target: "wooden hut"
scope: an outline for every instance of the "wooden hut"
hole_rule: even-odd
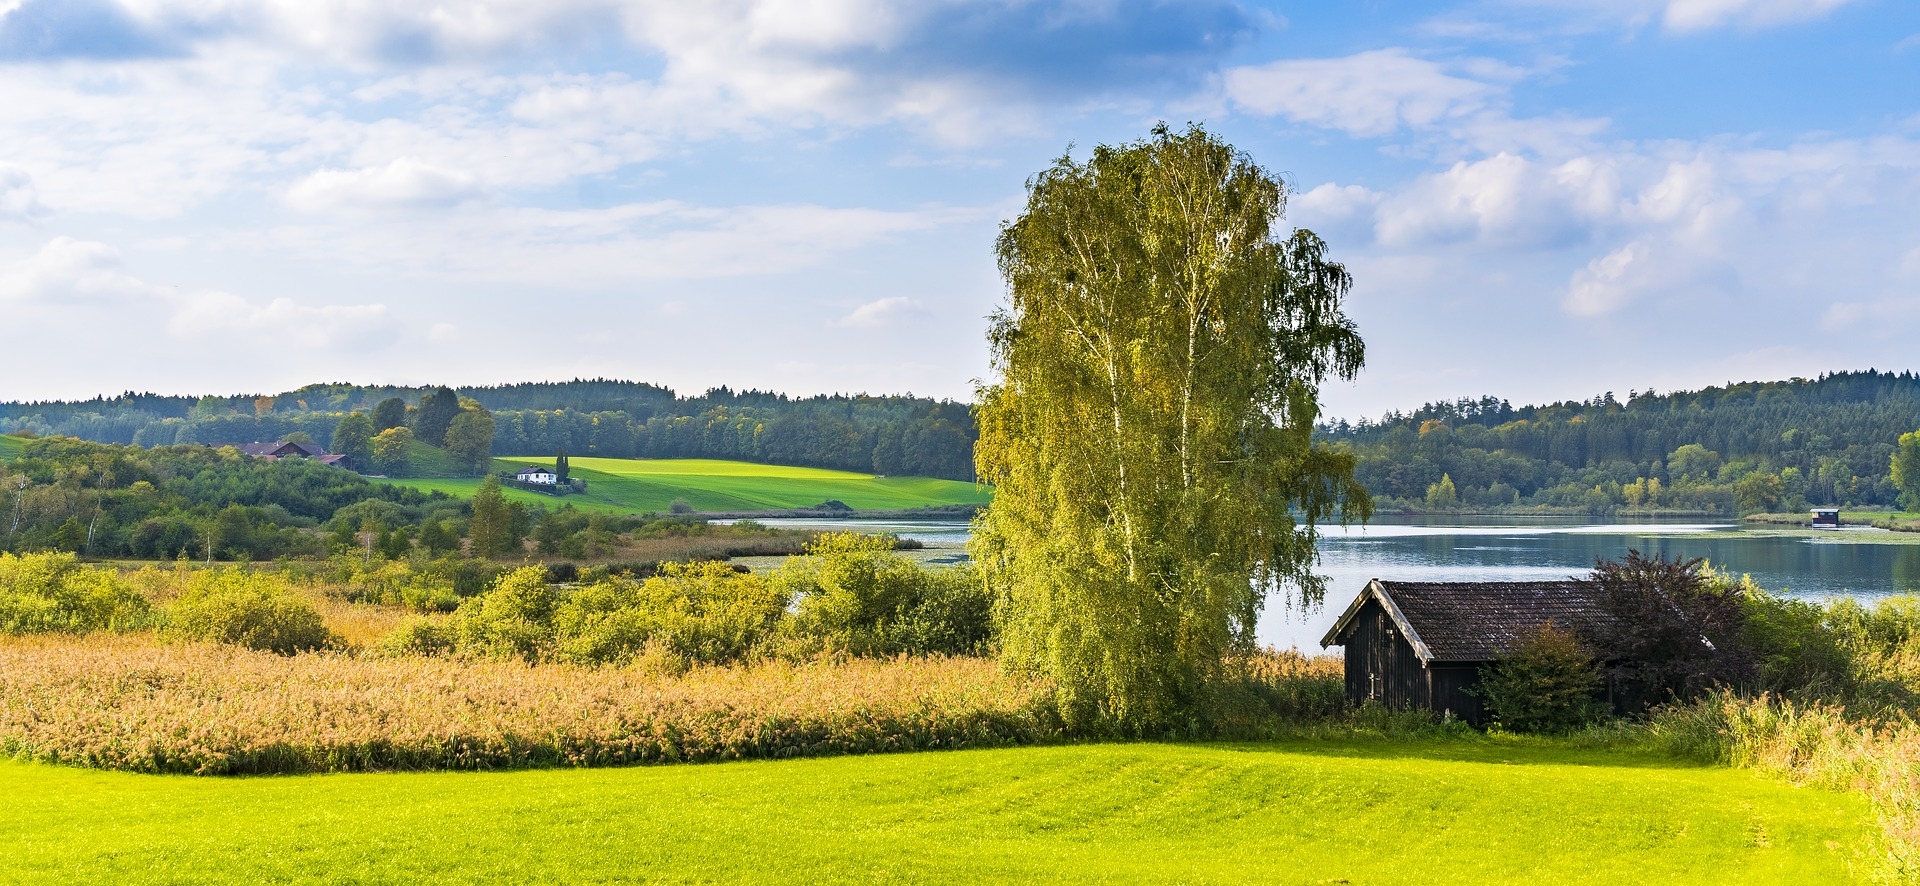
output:
[[[1482,668],[1505,657],[1548,624],[1576,632],[1606,620],[1597,589],[1584,582],[1442,583],[1375,581],[1370,581],[1322,640],[1322,647],[1344,646],[1346,694],[1355,705],[1371,700],[1390,707],[1442,711],[1478,726],[1487,719],[1480,699],[1468,691],[1478,684]]]

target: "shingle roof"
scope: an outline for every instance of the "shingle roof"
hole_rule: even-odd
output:
[[[1367,599],[1379,599],[1424,661],[1478,662],[1495,660],[1508,654],[1550,622],[1560,628],[1576,632],[1601,626],[1610,618],[1602,606],[1598,586],[1576,581],[1485,583],[1398,582],[1375,580],[1361,593],[1328,634],[1322,645],[1336,644]]]

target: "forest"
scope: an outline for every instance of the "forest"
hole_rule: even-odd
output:
[[[1775,382],[1749,382],[1685,392],[1632,392],[1623,402],[1611,392],[1588,400],[1518,408],[1495,397],[1429,404],[1411,413],[1390,413],[1379,421],[1337,422],[1320,427],[1320,436],[1355,453],[1358,478],[1386,509],[1730,514],[1803,509],[1810,505],[1893,506],[1902,495],[1889,468],[1902,436],[1920,428],[1920,376],[1870,370]]]
[[[909,396],[826,395],[798,398],[776,393],[715,388],[697,397],[680,397],[667,388],[641,383],[598,379],[460,388],[458,398],[491,412],[494,420],[493,454],[542,456],[563,449],[575,455],[651,458],[712,458],[972,481],[972,442],[977,435],[968,404]],[[219,445],[278,440],[300,432],[325,445],[344,416],[398,399],[403,410],[415,408],[437,389],[317,383],[282,394],[187,397],[132,392],[89,400],[0,403],[0,432],[68,436],[90,441],[155,447],[195,443]],[[381,421],[376,413],[376,432],[400,423]],[[420,439],[438,444],[438,434]]]

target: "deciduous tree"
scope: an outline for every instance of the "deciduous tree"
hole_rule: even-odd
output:
[[[491,463],[495,424],[491,413],[476,405],[472,408],[463,409],[449,426],[444,441],[448,454],[478,473],[486,472]]]
[[[368,470],[373,462],[372,439],[376,432],[372,419],[365,412],[353,412],[342,418],[337,425],[331,438],[331,451],[349,457],[358,470]]]
[[[1920,430],[1900,435],[1891,460],[1892,482],[1899,492],[1899,507],[1909,511],[1920,511]]]
[[[424,396],[413,416],[413,429],[417,438],[428,444],[438,446],[443,444],[448,428],[461,411],[461,404],[456,392],[443,386],[436,388]]]
[[[404,473],[409,465],[408,447],[413,438],[411,431],[404,427],[394,427],[380,432],[371,441],[372,456],[375,467],[384,474],[392,476]]]
[[[376,433],[391,428],[406,425],[407,404],[403,399],[396,397],[384,399],[373,408],[372,419]]]
[[[1352,378],[1363,363],[1363,342],[1341,308],[1350,278],[1311,231],[1276,232],[1286,192],[1282,182],[1199,126],[1177,133],[1161,126],[1144,142],[1096,149],[1085,164],[1064,157],[1030,181],[1024,213],[1004,227],[996,248],[1010,298],[989,331],[997,379],[980,390],[978,469],[997,495],[978,523],[974,552],[999,600],[1006,662],[1053,677],[1064,717],[1133,732],[1205,726],[1229,656],[1252,649],[1254,624],[1271,590],[1308,605],[1323,599],[1324,582],[1312,574],[1316,523],[1369,512],[1368,494],[1352,480],[1352,457],[1312,444],[1320,384],[1329,377]]]

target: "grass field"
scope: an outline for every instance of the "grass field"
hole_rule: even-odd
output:
[[[972,483],[929,478],[887,477],[833,470],[696,459],[639,460],[571,457],[571,476],[587,481],[589,493],[560,499],[523,492],[516,499],[555,504],[563,500],[579,507],[635,512],[666,512],[676,500],[684,500],[696,509],[705,512],[779,510],[811,506],[835,499],[859,510],[897,510],[939,505],[988,503],[992,493]],[[480,480],[398,480],[390,482],[470,496]],[[534,464],[552,465],[553,458],[496,458],[496,468],[503,471]]]
[[[1788,786],[1729,769],[1683,767],[1615,752],[1476,744],[1360,742],[1265,745],[1101,745],[619,769],[243,778],[135,775],[1,762],[0,881],[24,883],[484,882],[959,883],[1006,882],[1251,883],[1836,883],[1848,881],[1851,859],[1872,840],[1870,814],[1858,797]]]
[[[0,461],[8,461],[18,456],[19,452],[26,442],[24,438],[7,435],[0,435]]]

